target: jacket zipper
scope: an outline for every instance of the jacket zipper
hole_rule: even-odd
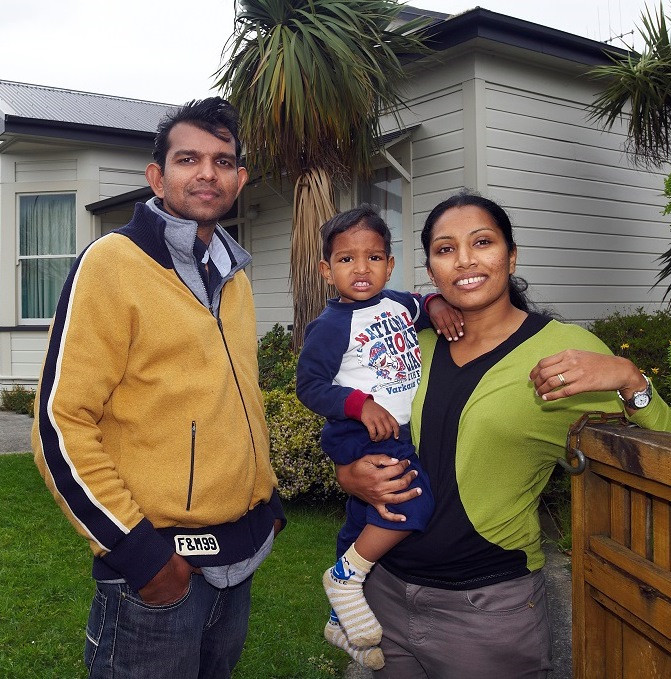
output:
[[[218,314],[217,315],[211,305],[208,310],[216,320],[217,326],[219,330],[234,378],[244,411],[252,444],[255,462],[256,462],[256,448],[253,433],[249,416],[237,375],[224,333],[223,328],[223,324]],[[189,511],[191,506],[195,461],[195,451],[196,423],[194,419],[191,424],[191,450],[190,473],[186,510]]]
[[[223,324],[218,313],[215,315],[214,310],[210,307],[211,311],[215,317],[224,345],[229,361],[242,404],[246,419],[254,453],[254,457],[256,462],[256,450],[254,438],[250,420],[245,401],[243,397],[242,392],[234,365],[227,343],[223,329]],[[221,304],[221,296],[220,300],[219,304]]]
[[[252,429],[246,405],[233,362],[226,340],[223,329],[223,324],[218,312],[215,311],[211,302],[206,308],[216,321],[224,346],[234,378],[245,414],[255,459],[256,463],[256,448]],[[188,496],[186,510],[190,510],[195,460],[195,444],[196,422],[192,421],[191,467]],[[186,283],[179,274],[176,269],[174,269],[176,276],[191,293],[196,300],[202,304],[196,295]],[[221,303],[221,294],[219,300],[219,310]]]
[[[191,505],[195,462],[195,450],[196,428],[196,422],[192,420],[191,427],[191,448],[190,471],[186,509],[189,512]]]

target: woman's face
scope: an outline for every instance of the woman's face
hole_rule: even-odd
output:
[[[498,303],[509,303],[509,275],[515,271],[516,249],[510,252],[502,232],[490,214],[485,210],[476,206],[450,208],[440,216],[434,225],[429,246],[428,271],[430,278],[448,302],[464,311],[483,309]]]

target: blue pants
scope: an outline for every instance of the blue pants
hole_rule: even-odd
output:
[[[172,604],[164,606],[151,606],[144,603],[136,592],[126,584],[98,583],[89,616],[86,632],[85,661],[92,679],[228,679],[240,656],[247,633],[250,604],[251,577],[234,587],[219,589],[209,584],[202,575],[192,574],[188,592],[183,598]]]
[[[341,556],[356,539],[366,524],[370,524],[392,530],[424,531],[433,513],[434,502],[428,477],[420,464],[410,437],[409,425],[402,425],[399,440],[391,438],[380,442],[372,442],[365,427],[360,422],[350,421],[329,422],[322,432],[322,447],[336,464],[347,464],[368,454],[384,454],[401,460],[410,459],[410,465],[404,473],[414,470],[418,472],[418,476],[411,482],[410,488],[422,488],[422,494],[408,501],[388,506],[389,511],[406,515],[406,522],[395,522],[384,519],[372,506],[353,496],[349,497],[346,507],[347,518],[338,536],[337,547],[337,558]]]

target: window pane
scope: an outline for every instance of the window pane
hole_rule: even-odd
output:
[[[226,232],[237,242],[239,243],[239,228],[237,224],[229,226],[227,226],[223,227]]]
[[[227,220],[234,219],[238,218],[238,207],[239,203],[237,198],[227,213],[220,218],[219,221],[220,223]]]
[[[53,316],[60,293],[66,278],[74,260],[74,256],[65,258],[21,260],[21,269],[22,319],[47,319]]]
[[[76,250],[75,239],[75,194],[45,194],[41,195],[19,195],[19,209],[20,255],[74,255]]]
[[[402,180],[399,174],[392,167],[386,167],[375,171],[369,184],[362,185],[361,196],[361,202],[369,203],[379,208],[380,214],[389,227],[392,235],[392,253],[395,258],[395,267],[388,285],[392,289],[405,289],[403,277],[403,250],[402,243],[403,235],[402,222],[403,218],[402,207]]]

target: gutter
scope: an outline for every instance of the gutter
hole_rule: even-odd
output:
[[[428,45],[439,52],[478,38],[591,66],[612,63],[606,54],[610,53],[619,56],[626,56],[628,51],[594,40],[480,8],[476,8],[432,24],[427,30],[429,37]],[[420,59],[422,55],[407,55],[404,60],[413,61]]]
[[[129,146],[134,148],[149,149],[153,148],[155,132],[114,128],[96,125],[84,125],[80,123],[75,123],[22,117],[6,114],[0,117],[0,134],[6,133],[24,136],[53,138],[88,143],[105,144],[117,146]]]

